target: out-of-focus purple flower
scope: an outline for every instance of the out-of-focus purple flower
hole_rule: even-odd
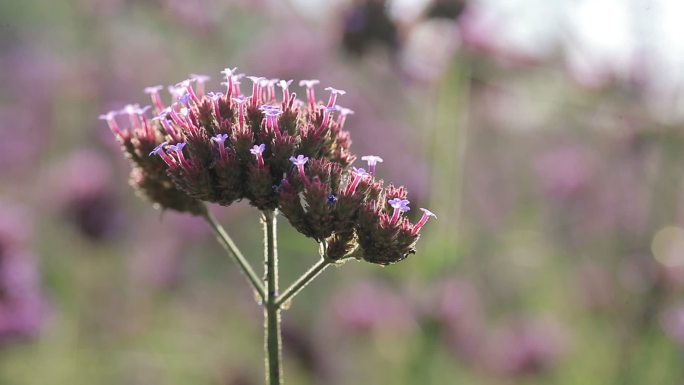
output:
[[[97,152],[90,150],[81,150],[72,154],[57,165],[50,180],[51,185],[44,189],[50,193],[44,200],[53,200],[59,211],[69,219],[84,236],[93,240],[102,240],[109,239],[117,235],[123,228],[123,216],[120,204],[114,193],[112,182],[112,172],[109,160]]]
[[[436,287],[436,292],[432,297],[433,302],[427,310],[428,314],[441,326],[447,343],[460,358],[468,361],[477,360],[481,352],[483,342],[485,322],[480,298],[476,289],[471,282],[460,279],[451,279],[440,283]]]
[[[563,199],[575,196],[583,191],[590,182],[592,175],[592,159],[591,155],[578,146],[564,145],[564,146],[553,148],[542,154],[535,163],[536,168],[540,178],[543,190],[550,196]]]
[[[402,296],[393,292],[388,288],[371,282],[353,286],[341,291],[332,301],[332,309],[335,320],[343,329],[358,333],[377,332],[383,332],[400,333],[410,331],[415,325],[415,319],[410,305]]]
[[[560,324],[550,319],[542,318],[531,319],[527,318],[511,321],[501,326],[489,335],[485,360],[492,365],[493,372],[504,377],[523,377],[542,374],[552,370],[569,348],[569,336]]]
[[[587,262],[579,264],[576,271],[575,287],[578,292],[580,304],[591,310],[611,310],[615,304],[616,296],[616,285],[615,278],[610,270],[596,262]]]
[[[0,218],[0,342],[6,342],[18,339],[35,338],[40,330],[45,316],[46,304],[41,294],[38,270],[36,259],[27,248],[28,239],[30,235],[27,213],[15,208],[3,204],[0,209],[3,214]]]
[[[668,310],[661,316],[661,323],[664,330],[671,339],[680,346],[684,347],[684,306],[679,305]]]

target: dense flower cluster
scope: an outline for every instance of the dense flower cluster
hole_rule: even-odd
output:
[[[162,207],[199,214],[203,212],[202,200],[226,206],[244,198],[260,210],[279,209],[298,231],[327,245],[327,258],[334,260],[342,259],[360,247],[360,257],[372,263],[388,264],[401,260],[413,251],[421,228],[433,214],[426,209],[420,222],[412,225],[403,214],[410,209],[404,187],[383,186],[383,181],[374,179],[376,165],[383,160],[376,156],[363,156],[369,169],[351,167],[356,157],[349,152],[350,134],[343,130],[345,119],[354,111],[338,106],[337,99],[346,92],[328,86],[329,96],[326,103],[317,102],[314,88],[319,80],[302,80],[298,84],[305,89],[306,101],[299,100],[290,89],[292,81],[242,75],[229,68],[223,71],[225,92],[204,92],[208,76],[196,75],[168,88],[173,98],[171,105],[165,106],[160,94],[162,86],[150,87],[145,90],[151,96],[153,107],[127,106],[122,110],[110,112],[103,116],[135,165],[132,184]],[[251,82],[251,96],[241,94],[240,83],[244,77]],[[126,114],[131,127],[123,129],[115,118]],[[150,120],[146,115],[151,108],[156,116]]]

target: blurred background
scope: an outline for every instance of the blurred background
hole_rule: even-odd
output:
[[[193,72],[212,75],[209,89],[219,89],[220,69],[237,65],[242,72],[286,79],[321,79],[321,88],[331,85],[348,91],[339,103],[356,111],[347,122],[354,153],[382,155],[379,177],[408,186],[413,207],[428,207],[440,217],[426,226],[416,256],[388,268],[353,262],[327,271],[300,296],[284,317],[285,373],[289,384],[684,384],[684,183],[684,23],[684,3],[678,0],[287,0],[62,0],[7,0],[0,5],[0,384],[202,384],[243,385],[262,384],[262,315],[244,281],[201,220],[155,209],[137,197],[127,183],[129,166],[99,114],[132,103],[148,104],[144,86],[175,83]],[[243,203],[214,210],[252,263],[260,267],[262,235],[257,212]],[[317,245],[294,232],[283,218],[279,230],[283,287],[317,260]]]

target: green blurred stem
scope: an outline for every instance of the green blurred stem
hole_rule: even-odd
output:
[[[223,228],[213,216],[206,210],[203,216],[209,224],[216,235],[218,240],[222,245],[234,259],[248,279],[254,289],[258,294],[261,301],[264,302],[266,294],[263,284],[249,263]]]
[[[314,265],[296,281],[277,298],[276,302],[276,306],[280,307],[297,294],[316,278],[320,274],[329,266],[333,263],[324,257]]]
[[[262,220],[264,226],[265,252],[265,265],[266,299],[264,304],[265,320],[266,381],[270,385],[282,385],[281,350],[281,324],[280,310],[276,302],[278,291],[278,264],[276,230],[276,212],[273,210],[264,210]]]

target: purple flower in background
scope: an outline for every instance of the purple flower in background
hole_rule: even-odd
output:
[[[334,319],[343,329],[357,333],[382,332],[395,333],[405,333],[412,330],[415,326],[415,318],[410,305],[402,296],[387,288],[376,283],[368,282],[341,289],[336,297],[332,299],[331,304]]]
[[[483,342],[485,322],[481,299],[477,289],[471,282],[460,278],[453,278],[435,285],[435,292],[428,291],[430,304],[427,315],[439,323],[444,334],[445,339],[450,348],[462,359],[471,362],[480,359]]]
[[[559,198],[564,199],[575,197],[586,189],[591,180],[593,160],[592,154],[587,152],[585,149],[577,145],[561,145],[546,151],[536,160],[535,164],[540,180],[544,192],[553,198]]]
[[[684,306],[677,306],[666,311],[661,318],[661,323],[664,330],[671,339],[679,345],[684,347]]]
[[[0,218],[0,342],[4,343],[19,340],[36,337],[40,330],[45,316],[46,305],[42,296],[36,259],[27,248],[31,232],[28,223],[27,213],[12,206],[0,207],[3,214]]]
[[[522,319],[511,321],[489,334],[488,355],[485,360],[490,363],[495,373],[505,377],[523,377],[542,374],[549,371],[556,365],[568,348],[569,343],[567,334],[560,324],[550,319]]]
[[[57,163],[51,178],[46,178],[49,182],[49,186],[45,186],[46,195],[42,200],[50,201],[65,218],[77,228],[82,236],[94,241],[110,240],[120,234],[124,228],[124,219],[120,201],[117,198],[113,188],[111,161],[100,153],[92,150],[81,150],[71,154],[65,159]]]

